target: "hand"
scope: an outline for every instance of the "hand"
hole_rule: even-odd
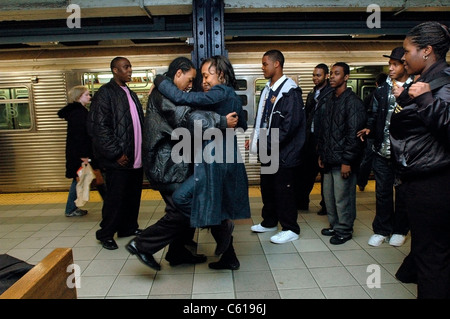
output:
[[[232,128],[236,127],[236,126],[238,122],[238,117],[236,112],[233,112],[226,115],[227,121],[227,126],[228,128]]]
[[[396,97],[394,98],[398,98],[400,95],[404,90],[405,89],[401,86],[394,85],[392,89],[392,94]]]
[[[351,172],[351,167],[350,165],[342,164],[341,167],[341,177],[345,179],[346,179],[350,176]]]
[[[370,129],[366,128],[363,129],[357,132],[357,137],[358,137],[362,140],[360,141],[364,141],[364,137],[370,134]]]
[[[87,157],[85,158],[81,158],[83,164],[87,165],[89,162],[89,158]]]
[[[250,142],[250,140],[246,140],[244,144],[245,149],[248,150],[249,150]]]
[[[325,167],[320,157],[318,159],[318,163],[319,167],[323,169]]]
[[[155,87],[155,85],[152,85],[149,91],[148,95],[150,96],[150,95]]]
[[[127,156],[124,153],[117,161],[118,164],[124,167],[128,164],[129,160]]]
[[[431,92],[431,90],[429,84],[424,82],[416,82],[409,87],[408,93],[411,98],[415,98],[427,92]]]

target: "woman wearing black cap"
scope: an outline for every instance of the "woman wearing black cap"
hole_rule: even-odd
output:
[[[418,298],[429,298],[446,299],[450,298],[450,207],[448,199],[450,192],[450,69],[445,59],[450,46],[450,35],[447,27],[437,22],[425,22],[411,29],[406,36],[403,45],[405,52],[403,57],[406,69],[409,74],[418,76],[410,88],[399,95],[401,89],[394,90],[399,105],[392,116],[390,132],[393,153],[405,192],[408,214],[411,226],[411,252],[395,276],[402,281],[418,281]],[[406,278],[406,272],[414,274]]]

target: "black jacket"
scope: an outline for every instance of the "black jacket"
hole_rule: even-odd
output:
[[[305,105],[306,127],[306,142],[310,141],[308,140],[311,133],[311,126],[314,121],[314,135],[317,135],[320,130],[321,123],[316,115],[316,111],[320,109],[323,104],[330,98],[334,89],[328,84],[321,89],[320,93],[316,102],[314,98],[315,90],[313,90],[308,94]]]
[[[381,85],[374,91],[373,98],[371,102],[371,107],[368,113],[367,126],[365,126],[371,130],[368,138],[373,138],[374,141],[373,144],[374,151],[378,152],[379,151],[384,140],[384,132],[386,124],[386,120],[390,106],[389,103],[389,92],[392,90],[391,81],[386,81]],[[410,83],[406,83],[402,86],[406,91],[412,83],[412,81]]]
[[[124,90],[113,79],[108,83],[104,84],[93,97],[90,108],[87,125],[89,134],[91,135],[94,149],[94,154],[103,168],[107,168],[124,169],[116,162],[124,153],[130,160],[125,168],[126,169],[133,169],[135,153],[133,124],[128,99]],[[137,109],[142,129],[144,116],[141,104],[136,94],[127,88],[129,90]]]
[[[174,146],[181,141],[172,139],[173,130],[181,127],[186,128],[190,118],[194,112],[198,113],[201,112],[201,118],[202,122],[207,128],[214,127],[222,129],[226,129],[227,125],[225,116],[221,116],[214,112],[208,112],[194,111],[190,106],[176,105],[164,96],[155,88],[149,97],[145,117],[143,133],[143,163],[144,171],[152,189],[171,192],[175,191],[193,172],[191,162],[192,156],[186,153],[188,160],[175,163],[172,159],[171,153]]]
[[[86,123],[88,112],[87,108],[78,102],[74,102],[68,104],[58,111],[57,115],[61,118],[67,121],[66,154],[66,171],[65,176],[68,178],[77,178],[77,171],[81,165],[81,158],[93,158],[91,139],[87,132]]]
[[[326,169],[344,164],[352,166],[352,170],[356,171],[359,166],[364,150],[364,145],[357,136],[357,132],[365,127],[366,119],[366,110],[363,102],[349,87],[337,98],[334,93],[321,108],[319,111],[319,119],[322,123],[318,138],[318,153]]]
[[[267,154],[270,155],[272,151],[272,145],[271,145],[273,129],[278,129],[278,138],[274,138],[279,144],[279,167],[290,168],[297,167],[301,162],[301,151],[305,141],[306,129],[306,121],[301,88],[289,77],[282,87],[278,95],[271,111],[268,129],[267,144]],[[258,156],[260,153],[260,148],[264,148],[264,145],[259,144],[260,137],[256,138],[255,134],[258,129],[261,120],[260,116],[264,107],[260,99],[260,103],[257,116],[256,115],[252,138],[254,145],[258,140]],[[261,93],[261,97],[266,96],[270,84],[266,84]],[[255,152],[252,144],[249,151]],[[259,136],[262,133],[258,132]]]
[[[391,144],[394,156],[401,178],[411,178],[420,177],[420,175],[438,171],[450,167],[450,84],[446,84],[445,86],[438,88],[432,92],[425,93],[412,100],[410,100],[406,91],[396,100],[401,107],[392,114],[390,132],[391,136]],[[438,61],[426,72],[420,76],[419,80],[428,83],[435,79],[450,76],[450,68],[445,61]]]

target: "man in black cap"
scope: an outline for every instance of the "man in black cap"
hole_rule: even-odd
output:
[[[376,214],[372,225],[374,233],[370,238],[368,242],[369,246],[379,246],[389,238],[389,244],[393,246],[401,246],[405,242],[406,236],[409,231],[409,224],[405,205],[402,193],[402,187],[396,183],[394,167],[394,163],[391,159],[391,150],[389,129],[391,116],[397,104],[396,99],[392,92],[394,88],[402,87],[406,89],[413,83],[413,77],[409,77],[404,67],[402,58],[405,52],[401,46],[393,49],[390,55],[382,55],[389,59],[389,76],[386,81],[377,88],[372,99],[372,109],[369,113],[367,124],[365,129],[359,131],[357,135],[363,140],[366,136],[374,138],[373,146],[373,150],[375,154],[373,161],[373,168],[376,184]],[[395,188],[395,202],[394,199],[394,186]]]

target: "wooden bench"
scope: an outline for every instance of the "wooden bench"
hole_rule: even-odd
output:
[[[67,281],[72,272],[67,272],[67,267],[73,263],[73,256],[71,248],[56,248],[40,262],[36,265],[3,293],[0,295],[0,299],[77,299],[77,294],[76,287],[72,288],[68,286]]]

